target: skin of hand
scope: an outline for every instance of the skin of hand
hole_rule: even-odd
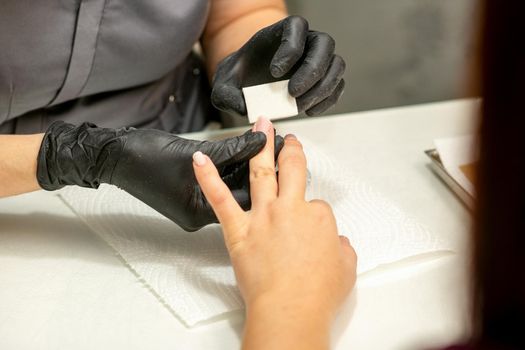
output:
[[[35,191],[40,189],[36,176],[37,161],[37,157],[44,134],[35,134],[33,135],[0,135],[0,198]]]
[[[308,115],[319,115],[335,104],[343,93],[345,84],[343,77],[346,65],[344,60],[339,56],[335,54],[335,40],[328,34],[316,31],[310,30],[308,22],[303,18],[298,16],[289,16],[274,24],[260,30],[239,49],[227,57],[219,63],[212,84],[212,103],[219,109],[245,116],[247,112],[242,92],[243,87],[289,79],[288,89],[291,96],[296,98],[299,112],[304,112]]]
[[[226,245],[228,249],[241,293],[246,304],[247,316],[243,345],[244,349],[320,349],[329,347],[329,332],[331,323],[338,309],[353,287],[356,277],[356,255],[347,238],[338,235],[335,218],[329,205],[319,199],[308,202],[304,199],[307,179],[306,160],[300,143],[292,134],[286,137],[284,146],[278,157],[278,180],[275,174],[271,122],[260,118],[254,130],[265,132],[268,139],[264,149],[250,161],[250,180],[252,203],[252,211],[246,212],[237,204],[228,188],[223,182],[209,157],[201,153],[195,153],[193,165],[197,180],[222,225]]]
[[[38,159],[37,178],[43,189],[55,190],[67,185],[97,188],[102,183],[113,184],[134,196],[176,223],[187,231],[193,231],[218,220],[209,205],[196,181],[191,163],[193,153],[197,151],[207,152],[218,166],[222,179],[229,187],[240,206],[246,209],[250,208],[248,160],[259,152],[266,144],[265,133],[249,131],[240,136],[216,141],[198,141],[186,139],[159,130],[126,128],[119,129],[99,128],[92,124],[87,123],[77,126],[61,122],[51,124],[44,137]]]

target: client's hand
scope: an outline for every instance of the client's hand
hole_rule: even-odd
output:
[[[223,183],[211,159],[199,152],[194,155],[194,168],[197,180],[223,227],[224,235],[241,293],[246,303],[247,315],[244,343],[245,348],[314,349],[329,347],[329,328],[337,310],[353,287],[356,276],[356,255],[348,240],[338,235],[335,219],[329,205],[319,200],[306,202],[304,197],[307,179],[306,161],[301,144],[292,134],[285,137],[285,144],[278,158],[279,173],[277,182],[273,149],[273,127],[269,121],[260,118],[254,130],[266,132],[267,141],[264,149],[250,161],[250,180],[252,204],[252,212],[244,212],[235,200],[227,186]]]

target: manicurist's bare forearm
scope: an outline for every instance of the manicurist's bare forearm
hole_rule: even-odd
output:
[[[261,29],[274,23],[287,16],[287,12],[285,4],[283,0],[212,0],[210,14],[203,37],[202,43],[206,58],[208,73],[212,76],[218,63],[228,55],[238,49],[254,34]]]
[[[41,189],[36,179],[37,157],[44,134],[36,134],[34,135],[0,135],[0,197],[4,197],[33,191]]]

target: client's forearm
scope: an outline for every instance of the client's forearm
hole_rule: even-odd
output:
[[[37,164],[37,157],[44,134],[36,134],[34,135],[0,135],[0,197],[4,197],[34,191],[40,189],[36,176]]]

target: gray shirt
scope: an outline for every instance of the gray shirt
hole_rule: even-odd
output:
[[[192,85],[187,80],[192,76],[202,76],[200,63],[189,52],[202,33],[206,23],[209,5],[206,0],[1,0],[0,8],[0,133],[24,133],[42,131],[53,121],[58,119],[74,122],[91,121],[108,127],[129,126],[150,126],[176,130],[179,116],[172,110],[174,121],[168,126],[158,124],[170,123],[169,103],[190,99]],[[158,121],[162,113],[167,114],[164,121]]]

